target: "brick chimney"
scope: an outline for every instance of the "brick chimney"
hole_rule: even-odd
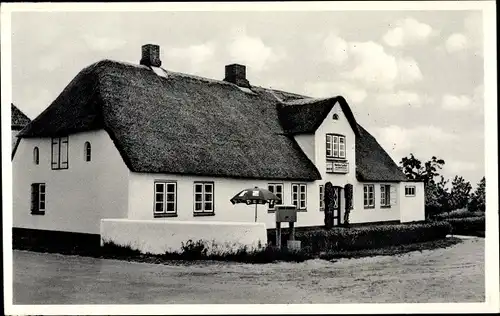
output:
[[[141,65],[159,67],[161,66],[160,53],[160,47],[159,45],[151,44],[147,44],[142,46],[142,56],[140,62]]]
[[[238,64],[231,64],[225,66],[225,76],[224,81],[232,83],[242,87],[250,88],[250,86],[249,82],[246,78],[246,66]]]

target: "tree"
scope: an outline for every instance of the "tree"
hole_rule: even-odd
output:
[[[343,224],[345,227],[349,227],[349,221],[350,211],[352,210],[353,206],[353,185],[351,184],[346,184],[344,188],[345,206],[344,219]]]
[[[428,218],[443,212],[447,212],[450,211],[449,201],[449,197],[450,193],[446,187],[448,180],[444,180],[444,176],[440,176],[440,182],[431,181],[425,188],[425,207],[426,217]]]
[[[473,212],[478,211],[484,212],[485,210],[485,177],[483,177],[478,184],[476,189],[471,195],[471,197],[468,204],[468,209]]]
[[[449,206],[450,210],[462,209],[466,207],[468,203],[470,198],[470,194],[472,187],[470,183],[465,181],[463,177],[459,176],[455,176],[452,182],[452,187],[449,196]]]
[[[441,169],[445,163],[444,159],[439,159],[432,155],[431,159],[423,164],[411,153],[409,157],[403,157],[401,161],[400,160],[401,169],[406,176],[410,180],[414,180],[423,181],[425,186],[431,183],[434,183],[434,178],[441,175],[437,171]]]

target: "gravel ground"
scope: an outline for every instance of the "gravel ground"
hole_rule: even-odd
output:
[[[483,302],[485,297],[484,254],[484,239],[474,237],[449,248],[418,252],[413,252],[398,256],[382,256],[358,259],[343,259],[335,262],[312,260],[301,263],[281,263],[257,265],[232,263],[202,262],[190,264],[160,265],[21,251],[14,251],[14,304],[165,304],[178,303],[187,304],[202,303],[206,304],[227,303],[236,304],[271,303],[416,303]]]

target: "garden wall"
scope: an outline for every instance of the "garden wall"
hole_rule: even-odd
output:
[[[259,247],[259,242],[264,247],[267,243],[267,233],[265,223],[259,223],[219,222],[211,221],[200,222],[194,221],[147,220],[111,219],[103,219],[101,222],[101,246],[106,242],[112,242],[117,245],[124,246],[128,246],[133,249],[136,249],[144,253],[158,254],[162,254],[167,251],[172,252],[180,252],[182,249],[182,244],[190,240],[195,242],[199,240],[205,241],[208,246],[208,253],[220,251],[235,251],[240,248],[245,246],[251,249]]]

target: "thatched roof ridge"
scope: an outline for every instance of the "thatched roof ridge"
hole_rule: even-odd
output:
[[[238,178],[312,181],[321,179],[320,173],[295,141],[293,134],[312,132],[318,128],[335,104],[339,104],[357,135],[356,150],[357,154],[356,165],[361,179],[373,179],[379,173],[379,180],[388,180],[394,171],[391,164],[395,165],[378,143],[372,141],[371,135],[357,124],[345,99],[341,97],[317,99],[277,90],[251,86],[252,93],[242,91],[236,84],[165,70],[167,76],[159,76],[148,67],[144,66],[108,60],[102,60],[83,69],[68,85],[47,109],[21,131],[20,137],[48,137],[91,130],[102,129],[107,131],[130,171],[145,173],[161,173]],[[368,155],[362,154],[372,149],[381,160],[373,171],[369,171],[373,159]]]
[[[18,108],[12,103],[11,104],[11,129],[14,130],[20,130],[30,123],[31,120]]]

